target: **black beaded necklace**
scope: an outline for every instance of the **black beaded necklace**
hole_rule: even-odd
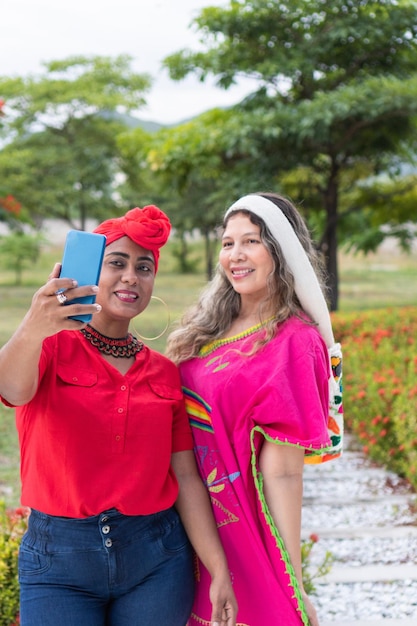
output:
[[[88,341],[102,353],[116,357],[129,358],[139,352],[143,349],[144,344],[130,333],[123,338],[116,339],[105,336],[89,325],[88,325],[80,331]]]

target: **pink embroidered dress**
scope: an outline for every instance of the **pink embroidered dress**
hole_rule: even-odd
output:
[[[281,326],[275,338],[252,356],[243,356],[263,331],[259,325],[235,337],[217,341],[204,347],[199,356],[181,364],[180,369],[188,413],[192,427],[199,470],[209,491],[216,521],[228,561],[239,609],[238,626],[298,626],[309,623],[294,572],[281,538],[268,511],[262,488],[262,477],[258,468],[259,452],[264,438],[282,445],[302,446],[310,454],[324,454],[332,443],[328,433],[329,411],[329,358],[327,349],[316,328],[292,317]],[[209,597],[210,577],[201,562],[196,563],[197,591],[189,626],[210,626],[211,608]]]

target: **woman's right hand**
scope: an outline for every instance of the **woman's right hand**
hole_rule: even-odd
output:
[[[101,310],[100,304],[90,304],[70,303],[76,298],[97,294],[98,286],[90,285],[78,287],[76,282],[69,278],[59,278],[60,264],[56,263],[49,277],[47,283],[34,294],[30,308],[24,319],[23,324],[30,328],[32,333],[41,340],[63,330],[75,330],[84,327],[85,323],[69,318],[76,314],[94,314]]]

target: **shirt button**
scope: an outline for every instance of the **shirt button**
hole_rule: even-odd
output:
[[[124,385],[122,385],[121,388],[122,391],[126,390],[127,387]]]
[[[108,534],[110,531],[110,526],[108,525],[104,525],[106,526],[103,526],[102,530],[103,534]]]
[[[115,438],[116,441],[120,441],[121,437],[120,435],[116,435]]]
[[[118,411],[119,415],[121,413],[123,413],[123,408],[119,408]]]
[[[78,382],[78,378],[76,377],[74,377],[72,378],[73,382]]]
[[[112,540],[109,538],[107,538],[105,542],[105,547],[110,548],[112,545]]]
[[[101,518],[101,522],[105,522],[109,519],[108,516],[104,516]]]

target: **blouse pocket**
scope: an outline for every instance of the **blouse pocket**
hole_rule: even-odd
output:
[[[164,383],[157,382],[151,381],[153,382],[149,382],[149,386],[156,396],[163,399],[180,401],[183,397],[182,391],[180,388],[169,385]]]
[[[80,387],[92,387],[97,384],[97,372],[75,368],[67,364],[58,364],[57,369],[57,375],[61,382],[68,385],[72,385]]]

